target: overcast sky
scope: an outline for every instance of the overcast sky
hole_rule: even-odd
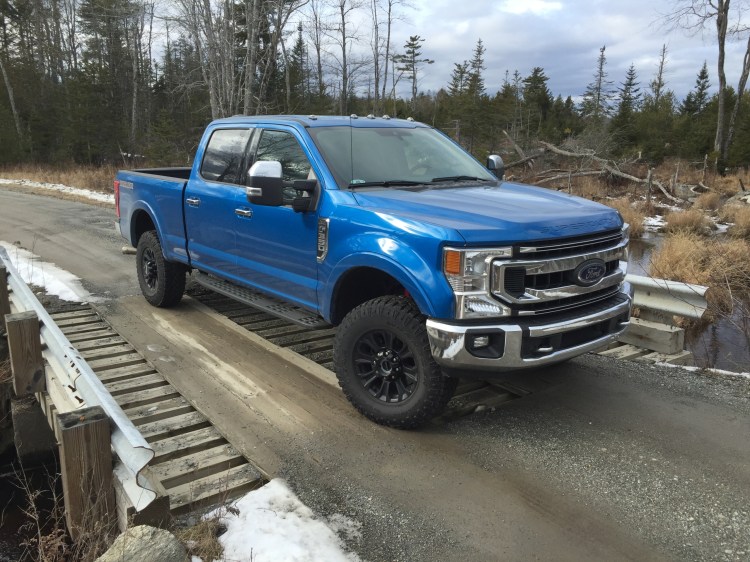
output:
[[[517,69],[524,78],[536,66],[542,66],[549,79],[548,85],[554,95],[579,97],[592,80],[600,48],[606,44],[608,78],[619,88],[631,63],[635,65],[643,91],[654,77],[662,45],[667,44],[666,82],[681,101],[692,88],[704,60],[708,62],[712,91],[717,87],[715,26],[712,21],[704,32],[690,36],[683,30],[668,31],[660,22],[676,3],[672,0],[412,0],[413,9],[403,11],[408,21],[396,24],[393,45],[399,52],[409,36],[417,34],[425,39],[423,55],[435,60],[434,64],[424,67],[420,76],[420,91],[436,90],[447,85],[454,63],[470,59],[477,39],[481,38],[485,46],[485,80],[488,91],[492,94],[500,88],[507,69],[511,74]],[[747,38],[744,43],[727,44],[726,70],[728,83],[736,88]]]

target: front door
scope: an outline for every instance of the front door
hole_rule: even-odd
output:
[[[289,186],[285,191],[285,205],[280,207],[262,206],[244,202],[251,215],[247,220],[236,222],[237,263],[239,275],[261,290],[314,311],[318,311],[317,296],[317,266],[316,251],[317,229],[317,213],[313,211],[303,213],[295,212],[291,207],[292,198],[296,195],[290,184],[295,180],[314,179],[315,175],[305,151],[292,130],[280,127],[256,129],[257,141],[253,141],[254,148],[251,152],[250,163],[257,161],[279,161],[282,166],[283,179]]]

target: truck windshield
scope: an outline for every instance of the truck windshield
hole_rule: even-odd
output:
[[[497,182],[496,178],[476,160],[446,137],[433,129],[421,127],[416,128],[364,127],[313,127],[308,130],[332,172],[340,188],[417,186],[437,182],[441,184],[470,181]]]

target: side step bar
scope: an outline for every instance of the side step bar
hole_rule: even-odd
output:
[[[241,286],[217,278],[195,270],[191,277],[195,282],[208,289],[247,305],[302,326],[315,329],[331,328],[331,326],[320,317],[304,309],[289,304],[281,300]]]

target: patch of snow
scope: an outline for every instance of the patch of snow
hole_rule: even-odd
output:
[[[95,201],[114,204],[114,194],[108,194],[86,189],[72,187],[61,184],[56,184],[44,182],[38,182],[22,179],[10,179],[0,178],[0,185],[9,185],[14,184],[64,193],[81,197]]]
[[[715,225],[717,234],[725,234],[732,225],[733,224],[725,224],[716,222]]]
[[[12,264],[26,284],[43,287],[47,294],[54,295],[63,300],[77,302],[92,302],[96,301],[82,286],[79,278],[69,272],[58,267],[54,264],[42,261],[39,257],[28,251],[6,242],[0,240],[0,246],[5,248]]]
[[[678,368],[693,372],[702,372],[731,377],[746,378],[750,379],[750,372],[735,372],[712,368],[702,368],[694,366],[684,366],[661,362],[657,362],[653,364],[661,367]]]
[[[357,562],[361,559],[355,553],[347,552],[342,537],[355,540],[361,536],[360,525],[345,516],[337,514],[327,519],[315,515],[313,511],[302,503],[282,479],[274,479],[260,489],[252,491],[232,504],[231,508],[222,507],[204,516],[208,518],[219,516],[227,531],[218,538],[225,550],[222,559],[265,562]],[[204,562],[194,555],[191,562]]]
[[[666,226],[666,222],[662,215],[656,215],[652,217],[646,217],[643,222],[644,228],[650,231],[656,231],[661,228]]]

